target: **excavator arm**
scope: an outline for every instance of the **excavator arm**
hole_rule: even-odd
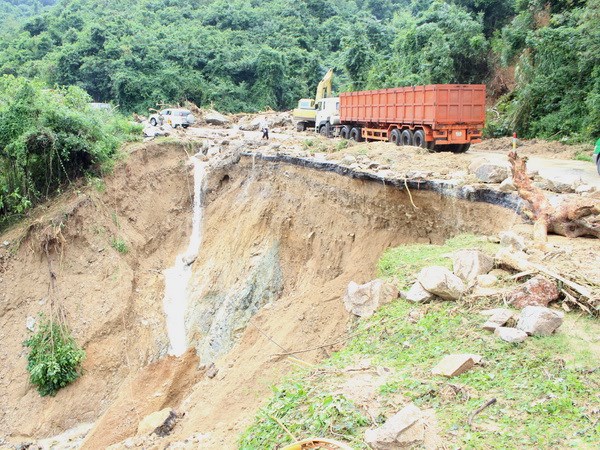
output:
[[[328,71],[318,85],[315,98],[315,103],[316,105],[320,99],[326,98],[331,96],[332,90],[333,69],[329,69]]]

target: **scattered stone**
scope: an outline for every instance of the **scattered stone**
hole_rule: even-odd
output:
[[[212,379],[218,374],[219,370],[215,365],[214,363],[211,363],[206,372],[206,376],[210,379]]]
[[[452,354],[444,357],[432,370],[432,374],[436,375],[440,375],[448,377],[453,377],[461,374],[471,369],[475,364],[474,357],[478,357],[478,355],[468,354]]]
[[[460,250],[452,253],[453,267],[454,273],[464,281],[470,284],[474,282],[479,275],[487,274],[493,267],[494,263],[493,258],[478,250]]]
[[[147,435],[153,433],[157,434],[159,436],[163,437],[169,434],[173,428],[177,420],[177,415],[173,409],[166,408],[160,411],[155,412],[147,416],[139,423],[137,433],[139,435]]]
[[[530,279],[508,295],[507,301],[515,307],[520,309],[529,306],[547,306],[549,303],[558,299],[560,294],[558,289],[555,283],[539,275]]]
[[[6,240],[3,242],[4,247],[8,247],[10,245],[10,241]]]
[[[230,123],[230,119],[222,114],[219,113],[215,111],[216,112],[210,112],[204,115],[204,121],[209,124],[221,126]]]
[[[405,295],[406,300],[417,303],[422,303],[427,302],[433,300],[435,296],[424,288],[417,280],[410,289]]]
[[[596,189],[594,186],[588,185],[584,185],[582,184],[575,189],[575,192],[579,194],[583,194],[592,193],[596,191]]]
[[[33,317],[29,316],[26,320],[26,327],[29,331],[33,332],[35,331],[36,319]]]
[[[518,234],[512,231],[505,231],[500,233],[499,238],[500,236],[500,245],[503,247],[511,247],[518,251],[524,251],[527,247],[526,243],[524,238]]]
[[[370,317],[381,306],[392,301],[398,297],[399,293],[397,289],[393,284],[385,283],[381,280],[377,279],[362,285],[359,285],[352,281],[349,283],[346,294],[344,298],[344,305],[347,311],[359,317]]]
[[[495,329],[494,334],[499,337],[503,340],[510,343],[520,343],[524,341],[528,337],[527,333],[521,330],[515,328],[503,327],[499,327]]]
[[[169,134],[168,132],[161,127],[147,126],[149,127],[144,128],[143,132],[145,137],[152,138],[159,136],[168,136]]]
[[[561,179],[557,178],[550,179],[542,178],[542,182],[546,182],[548,190],[554,192],[563,194],[566,193],[571,193],[575,192],[576,187],[573,182],[566,181]]]
[[[489,274],[482,274],[484,275],[479,275],[477,278],[477,285],[481,286],[482,287],[491,287],[497,284],[498,280],[498,279],[495,275]]]
[[[346,154],[342,159],[340,163],[343,165],[347,165],[349,166],[355,163],[356,163],[356,157],[352,155]]]
[[[502,192],[512,192],[517,190],[512,177],[509,177],[502,181],[498,189]]]
[[[489,318],[482,326],[483,329],[489,331],[494,331],[498,328],[501,327],[509,321],[513,314],[511,310],[500,308],[492,311],[495,311]]]
[[[425,425],[422,420],[423,415],[421,410],[413,404],[410,404],[391,417],[381,426],[375,429],[365,431],[365,442],[372,448],[376,450],[391,450],[403,448],[410,448],[423,442],[425,438]]]
[[[485,183],[500,183],[506,179],[509,175],[509,167],[505,164],[485,163],[478,166],[473,172],[476,177],[481,181]]]
[[[457,300],[462,296],[466,289],[464,284],[461,279],[445,268],[440,266],[433,266],[422,269],[417,278],[423,287],[429,292],[446,300]]]
[[[530,335],[534,335],[543,336],[550,335],[556,331],[562,324],[564,316],[564,313],[541,306],[526,306],[522,311],[516,327]]]

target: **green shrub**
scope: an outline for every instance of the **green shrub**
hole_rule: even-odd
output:
[[[128,253],[128,248],[126,242],[121,238],[113,238],[111,242],[111,246],[120,253],[124,254]]]
[[[59,390],[77,379],[81,374],[81,364],[85,356],[85,351],[78,347],[66,325],[56,321],[42,317],[40,322],[38,331],[23,344],[30,349],[27,368],[30,374],[30,380],[37,388],[41,396],[54,396]]]

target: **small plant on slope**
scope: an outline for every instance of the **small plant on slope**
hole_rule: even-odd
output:
[[[85,352],[77,344],[73,338],[69,329],[65,324],[42,316],[40,322],[38,331],[23,344],[30,349],[27,368],[30,374],[30,380],[37,388],[41,396],[53,396],[61,389],[77,379],[81,374],[81,364],[85,356]]]

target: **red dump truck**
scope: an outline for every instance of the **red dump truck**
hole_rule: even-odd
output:
[[[338,136],[358,141],[367,140],[391,141],[397,145],[415,145],[434,151],[466,152],[471,144],[480,142],[485,121],[485,85],[440,84],[343,93],[339,97],[325,98],[320,100],[317,106],[317,114],[315,131],[327,136]]]

